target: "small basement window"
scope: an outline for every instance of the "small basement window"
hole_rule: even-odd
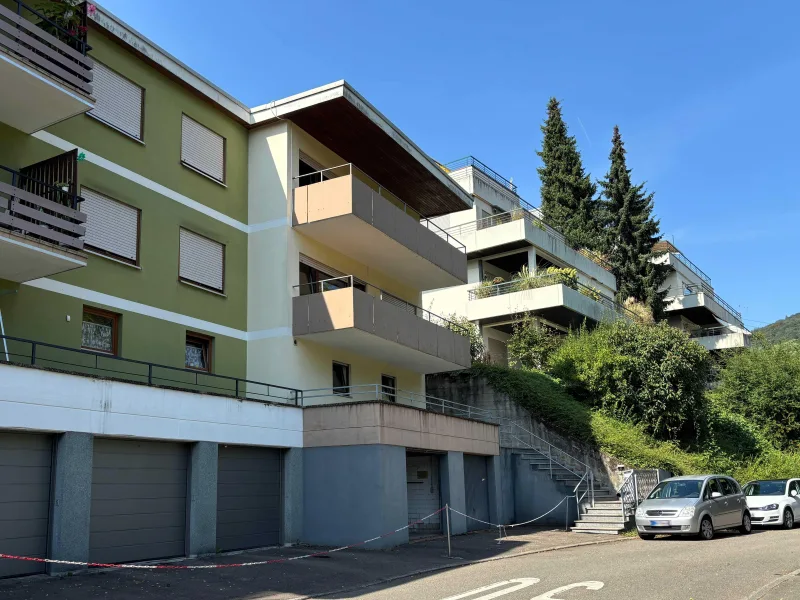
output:
[[[185,353],[185,364],[186,368],[203,371],[211,372],[211,360],[212,338],[200,334],[190,333],[187,332],[186,336]]]

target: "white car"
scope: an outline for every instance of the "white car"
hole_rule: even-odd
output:
[[[746,484],[743,489],[750,512],[753,525],[777,525],[787,529],[793,528],[800,512],[800,479],[782,479],[778,480],[764,480],[752,481]]]

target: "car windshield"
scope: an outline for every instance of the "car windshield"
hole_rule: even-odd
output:
[[[768,481],[756,481],[748,483],[744,489],[744,493],[748,496],[784,496],[787,480],[770,480]]]
[[[674,481],[665,481],[658,484],[649,495],[647,499],[693,498],[699,498],[702,485],[702,480],[676,480]]]

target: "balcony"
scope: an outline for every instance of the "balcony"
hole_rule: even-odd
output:
[[[297,177],[300,186],[294,189],[293,225],[296,230],[370,267],[385,273],[415,289],[430,289],[462,284],[467,281],[467,260],[465,246],[403,203],[351,164]]]
[[[411,304],[405,302],[371,285],[362,283],[349,276],[294,287],[297,294],[293,299],[293,335],[298,338],[349,351],[420,373],[430,373],[468,368],[471,364],[468,332],[458,325]]]
[[[26,133],[33,133],[53,124],[89,110],[93,107],[92,90],[92,75],[93,61],[85,55],[90,48],[83,39],[74,36],[33,8],[19,1],[12,1],[9,6],[0,4],[0,80],[4,91],[0,95],[0,121]],[[86,27],[84,9],[80,6],[75,8]]]
[[[735,309],[718,295],[710,288],[703,285],[689,285],[679,290],[672,289],[668,291],[666,299],[666,311],[670,314],[682,315],[699,326],[717,326],[720,322],[733,324],[743,327],[741,312]]]
[[[45,183],[38,179],[0,165],[0,279],[23,282],[82,267],[87,264],[82,252],[86,218],[77,208],[81,198],[65,189]]]
[[[632,313],[611,299],[600,293],[595,289],[578,282],[576,278],[559,273],[555,275],[538,275],[494,285],[481,285],[468,291],[467,316],[470,321],[479,321],[483,324],[488,324],[507,322],[527,313],[533,314],[561,327],[572,328],[580,327],[585,321],[595,323],[605,320],[615,320],[619,318],[633,318]]]
[[[690,332],[690,338],[703,346],[710,351],[747,347],[750,345],[751,335],[747,332],[737,328],[725,326],[723,327],[717,327],[700,329]]]

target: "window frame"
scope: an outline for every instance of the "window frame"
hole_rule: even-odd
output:
[[[393,403],[397,403],[397,380],[396,376],[391,375],[383,373],[381,375],[381,398],[385,401]],[[384,383],[384,379],[391,379],[394,385],[389,386]],[[391,394],[386,392],[384,388],[391,388],[392,392]]]
[[[183,283],[217,295],[226,296],[225,292],[226,286],[226,270],[227,248],[226,244],[204,235],[186,227],[179,226],[179,231],[178,248],[179,252],[178,259],[178,280]],[[182,276],[181,273],[181,255],[180,232],[182,229],[192,234],[210,241],[222,247],[222,288],[218,289]]]
[[[118,127],[106,120],[91,113],[91,111],[87,111],[86,115],[90,117],[134,141],[145,144],[145,108],[146,88],[130,78],[105,63],[95,60],[95,63],[101,65],[121,78],[126,80],[137,87],[141,90],[141,106],[140,133],[139,138],[126,131]]]
[[[102,317],[112,318],[112,351],[110,352],[100,349],[83,346],[83,337],[82,333],[83,329],[81,326],[81,336],[80,349],[109,356],[119,356],[119,325],[121,318],[120,314],[109,311],[88,305],[83,305],[81,325],[85,322],[84,317],[87,313]]]
[[[351,364],[333,360],[332,363],[332,382],[333,394],[337,396],[352,397],[351,392],[352,383],[351,382]],[[345,371],[347,381],[346,385],[341,386],[337,386],[334,377],[334,370],[337,365],[344,368],[344,373]],[[346,388],[346,391],[336,391],[336,387],[342,388]]]
[[[142,209],[127,203],[118,200],[109,195],[87,186],[80,186],[81,194],[85,188],[94,193],[132,209],[136,210],[137,214],[136,251],[136,258],[134,262],[125,257],[89,244],[85,244],[86,248],[93,253],[122,262],[127,265],[140,267],[141,234],[142,214]]]
[[[205,177],[223,186],[227,187],[227,138],[213,129],[207,126],[187,113],[182,111],[181,116],[181,142],[179,146],[179,158],[180,164],[192,171]],[[216,135],[222,139],[222,181],[212,175],[204,171],[199,167],[187,162],[183,159],[183,143],[184,139],[183,132],[183,118],[185,117]]]
[[[206,344],[207,351],[206,362],[206,369],[189,366],[186,362],[184,356],[184,367],[190,370],[200,372],[212,373],[213,365],[213,356],[214,338],[205,334],[187,330],[185,333],[185,347],[189,344],[190,340],[194,340],[202,344]]]

